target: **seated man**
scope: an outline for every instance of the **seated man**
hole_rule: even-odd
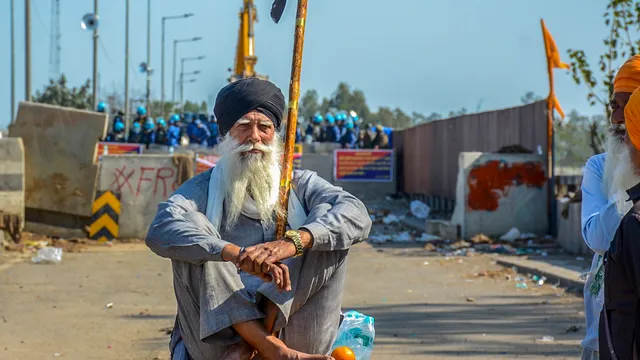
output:
[[[355,197],[321,178],[314,171],[294,171],[288,207],[288,230],[285,238],[275,239],[275,218],[283,212],[278,200],[283,142],[278,133],[285,105],[284,95],[273,83],[251,77],[230,84],[219,92],[214,109],[223,140],[219,145],[220,158],[216,167],[187,181],[165,202],[161,203],[148,232],[146,243],[157,255],[172,259],[175,293],[178,305],[178,312],[171,340],[172,359],[248,359],[254,348],[262,359],[327,359],[338,329],[348,249],[367,238],[372,224],[365,205]],[[279,337],[272,336],[271,330],[279,332]]]
[[[628,150],[620,155],[612,186],[616,187],[631,180],[634,186],[627,190],[628,197],[627,201],[632,202],[633,206],[622,219],[605,257],[604,286],[604,307],[600,315],[599,330],[600,360],[617,359],[640,359],[640,91],[636,89],[629,99],[624,109],[626,132],[625,140]]]

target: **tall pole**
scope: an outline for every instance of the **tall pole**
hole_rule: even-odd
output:
[[[174,40],[173,55],[173,67],[172,88],[172,100],[175,104],[176,98],[175,90],[176,80],[176,64],[177,48],[178,40]]]
[[[152,111],[151,110],[150,105],[150,99],[151,77],[151,62],[150,64],[151,58],[151,0],[148,0],[147,3],[147,67],[146,76],[147,74],[146,81],[146,107],[148,112]]]
[[[549,233],[555,234],[555,220],[556,216],[555,211],[555,190],[553,146],[554,138],[553,117],[554,103],[556,100],[554,87],[553,66],[547,50],[547,54],[546,58],[550,90],[547,100],[547,181],[548,190],[547,188],[547,201],[548,219]],[[548,49],[547,39],[544,35],[545,29],[544,22],[541,18],[541,23],[545,45],[545,49]]]
[[[15,0],[11,0],[10,7],[10,34],[11,38],[10,51],[10,58],[11,78],[10,82],[11,90],[11,118],[10,123],[13,123],[15,120]]]
[[[298,0],[294,41],[294,47],[292,59],[291,80],[290,80],[287,124],[284,151],[280,185],[280,207],[285,212],[278,217],[276,225],[276,235],[278,239],[284,237],[287,221],[287,213],[289,199],[290,185],[292,176],[294,147],[296,135],[296,131],[298,110],[298,101],[300,93],[300,82],[302,63],[304,40],[307,12],[308,0]],[[269,332],[273,329],[267,329]]]
[[[129,113],[129,20],[130,0],[126,0],[125,30],[125,80],[124,103],[124,112],[125,132],[125,136],[128,137],[129,132],[130,128]]]
[[[92,110],[95,110],[97,105],[97,93],[98,89],[97,85],[98,61],[98,41],[99,37],[98,30],[98,26],[94,26],[93,33],[93,81],[92,92],[93,90],[92,99]],[[97,20],[98,18],[98,0],[94,0],[94,15]]]
[[[185,59],[181,59],[181,63],[180,82],[180,95],[181,111],[181,115],[184,115],[184,99],[183,95],[184,81],[184,65]]]
[[[166,119],[165,108],[165,64],[164,60],[165,58],[165,26],[166,18],[163,16],[162,20],[161,43],[162,41],[161,48],[161,108],[162,116]]]
[[[184,116],[184,100],[183,96],[184,80],[184,75],[182,72],[180,75],[180,94],[181,112],[181,116]]]
[[[30,0],[25,0],[25,101],[32,101],[31,88],[31,17],[30,8],[31,10]]]

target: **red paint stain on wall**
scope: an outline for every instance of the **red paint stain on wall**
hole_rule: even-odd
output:
[[[477,210],[494,211],[498,209],[500,198],[508,195],[511,187],[524,186],[535,188],[542,188],[546,182],[546,174],[540,162],[509,163],[497,160],[493,160],[481,165],[474,167],[470,172],[468,178],[469,191],[467,201],[467,205],[470,210]]]

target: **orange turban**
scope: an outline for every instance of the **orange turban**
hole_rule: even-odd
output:
[[[626,105],[624,109],[624,113],[625,123],[627,134],[631,142],[636,149],[640,151],[640,92],[638,89],[633,92]]]
[[[631,93],[635,91],[640,85],[640,55],[635,55],[627,60],[622,66],[619,70],[613,82],[614,90],[613,92],[616,93],[622,92]]]

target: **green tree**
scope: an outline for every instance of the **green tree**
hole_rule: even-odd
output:
[[[555,139],[555,148],[556,164],[562,166],[581,167],[588,158],[593,154],[593,150],[589,141],[592,137],[592,128],[593,124],[598,124],[597,131],[603,132],[607,124],[606,118],[602,115],[597,115],[590,117],[579,114],[576,110],[572,110],[564,120],[555,119],[554,123]]]
[[[529,91],[522,96],[521,97],[521,103],[524,105],[533,103],[544,99],[544,98],[531,91]]]
[[[201,104],[187,100],[184,104],[184,112],[197,113],[201,112],[202,111],[202,107]]]
[[[164,102],[164,110],[162,107],[162,102],[159,100],[152,100],[150,104],[150,109],[147,109],[150,116],[155,118],[164,116],[169,117],[174,113],[178,113],[181,111],[177,108],[178,104],[173,102]]]
[[[305,122],[311,120],[316,112],[318,112],[319,108],[319,96],[316,90],[311,89],[305,92],[301,99],[299,107],[299,112],[300,116],[304,118]]]
[[[83,85],[77,88],[76,87],[70,88],[68,86],[66,77],[63,73],[58,80],[50,79],[49,84],[45,87],[43,92],[37,91],[33,99],[34,102],[41,103],[86,110],[92,109],[92,96],[90,90],[91,86],[91,82],[87,79]]]
[[[592,106],[598,105],[602,107],[607,119],[612,115],[608,104],[613,92],[613,82],[616,70],[619,65],[620,61],[637,54],[640,46],[640,40],[633,38],[640,26],[640,1],[634,0],[608,0],[603,16],[607,31],[603,41],[606,50],[598,58],[597,66],[592,66],[583,50],[577,49],[569,49],[568,53],[571,60],[572,72],[572,77],[577,84],[587,86],[588,90],[587,99]],[[591,118],[589,143],[595,153],[603,152],[603,133],[599,123],[595,123]]]
[[[464,107],[463,107],[456,111],[450,111],[448,115],[449,118],[461,116],[466,115],[468,112],[466,108]]]
[[[396,129],[403,129],[409,127],[413,125],[413,121],[412,118],[405,113],[401,110],[401,109],[397,108],[394,111],[394,121],[392,125],[390,126]]]

